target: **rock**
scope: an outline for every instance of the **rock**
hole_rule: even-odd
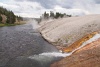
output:
[[[2,23],[6,23],[7,19],[7,16],[5,15],[1,15],[2,17]]]
[[[86,45],[86,46],[78,50],[73,54],[59,61],[54,63],[54,64],[51,65],[51,67],[100,67],[100,39],[99,39],[95,41]]]
[[[99,20],[100,16],[100,15],[85,15],[87,16],[75,17],[65,18],[61,18],[56,20],[52,20],[52,21],[46,23],[46,22],[43,23],[42,21],[40,24],[41,27],[39,29],[43,37],[51,43],[57,46],[59,46],[64,47],[72,44],[87,34],[92,33],[92,32],[100,30],[100,18]]]

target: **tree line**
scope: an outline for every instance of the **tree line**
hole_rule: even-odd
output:
[[[14,24],[16,22],[16,18],[18,21],[23,20],[22,17],[18,16],[16,16],[13,12],[6,9],[7,8],[0,7],[0,23],[5,23]],[[6,16],[6,21],[4,22],[2,22],[3,18],[2,14],[3,15]]]
[[[56,19],[66,17],[71,17],[71,15],[67,15],[66,13],[62,13],[58,12],[54,13],[53,11],[50,11],[50,13],[47,13],[45,10],[44,14],[41,14],[43,15],[39,18],[47,19],[52,18],[52,19]]]

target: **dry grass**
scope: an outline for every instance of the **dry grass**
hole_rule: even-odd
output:
[[[20,22],[15,22],[15,24],[24,24],[28,21],[18,21]]]

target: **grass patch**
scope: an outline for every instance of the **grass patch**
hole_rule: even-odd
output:
[[[5,24],[0,23],[0,27],[9,26],[13,26],[18,25],[20,24],[9,24],[5,23]]]
[[[12,26],[21,25],[25,23],[18,23],[12,24],[4,23],[0,23],[0,27],[8,26]]]

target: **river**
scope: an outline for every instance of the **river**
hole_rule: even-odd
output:
[[[90,43],[98,39],[99,37],[100,39],[100,34],[97,34],[95,35],[91,38],[83,43],[82,45],[71,52],[69,53],[62,53],[58,51],[56,47],[47,42],[46,40],[42,38],[41,34],[37,31],[38,25],[36,21],[33,20],[29,22],[29,23],[22,25],[7,27],[0,27],[0,67],[50,67],[50,64],[63,58],[64,57],[66,57],[70,55],[77,50],[80,49],[89,43]]]
[[[35,29],[36,25],[35,27],[34,22],[37,22],[35,21],[30,21],[29,23],[22,25],[7,27],[0,27],[0,67],[49,67],[51,63],[60,59],[63,55],[60,53],[59,52],[55,47],[43,39],[40,33],[36,30]]]

